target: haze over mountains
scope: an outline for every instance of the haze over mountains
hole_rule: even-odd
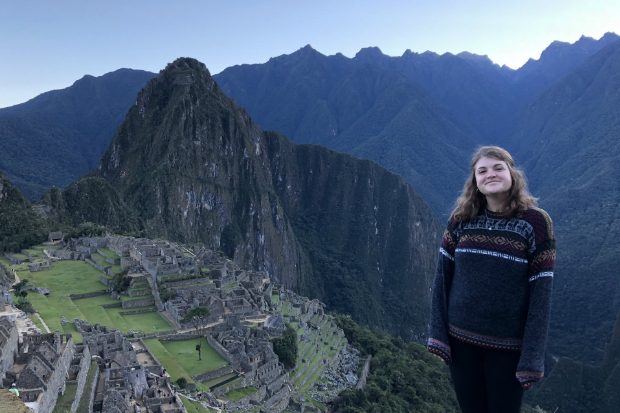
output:
[[[477,144],[506,145],[526,169],[534,193],[555,220],[559,251],[550,345],[551,354],[586,360],[602,360],[620,305],[620,279],[616,262],[620,241],[620,174],[618,169],[620,126],[620,41],[614,33],[598,40],[583,38],[573,44],[554,42],[540,56],[516,71],[498,66],[482,56],[406,52],[402,57],[387,57],[375,48],[362,49],[355,57],[325,56],[307,46],[292,54],[274,58],[265,64],[234,66],[213,77],[219,85],[262,128],[281,132],[296,142],[318,144],[376,162],[406,179],[443,222],[466,174],[469,155]],[[405,214],[415,204],[415,214],[426,215],[415,194],[376,166],[309,146],[295,146],[276,134],[265,133],[210,85],[212,112],[197,92],[188,91],[181,100],[167,98],[178,90],[149,87],[135,105],[135,94],[99,100],[106,108],[100,122],[113,131],[131,105],[131,111],[101,163],[97,176],[80,181],[63,193],[51,193],[56,212],[66,208],[65,219],[132,223],[165,236],[218,244],[243,262],[295,275],[289,282],[337,306],[345,293],[360,286],[346,309],[370,324],[396,321],[389,318],[399,312],[400,289],[423,289],[435,256],[434,237],[398,242],[420,222],[430,234],[440,231],[436,221]],[[68,96],[78,102],[78,81],[74,87],[42,95],[27,103],[0,110],[0,169],[34,200],[51,184],[64,185],[96,167],[95,148],[102,154],[113,135],[104,136],[102,127],[80,122],[86,104],[76,104],[68,124],[58,114]],[[420,277],[410,285],[400,285],[395,275],[388,281],[371,268],[400,265],[414,244],[418,246],[410,263],[424,262]],[[84,192],[111,201],[108,208],[91,208],[92,217],[80,202]],[[373,242],[374,205],[385,215],[375,221],[391,236],[379,243]],[[419,327],[421,320],[412,313],[424,307],[425,295],[405,309],[409,321]],[[124,71],[114,73],[134,76],[136,92],[153,74]],[[182,140],[184,136],[222,139],[216,144]],[[142,129],[141,107],[152,118]],[[29,118],[50,120],[37,129]],[[276,256],[284,239],[288,239],[283,257]],[[203,238],[215,228],[220,240]],[[83,132],[65,134],[81,139],[61,140],[67,130]],[[210,195],[227,200],[217,207]],[[291,197],[288,185],[303,192]],[[262,247],[256,234],[267,236]],[[217,176],[208,176],[214,164]],[[104,77],[87,79],[96,84]],[[328,278],[333,270],[340,276]],[[255,153],[257,141],[262,152]]]

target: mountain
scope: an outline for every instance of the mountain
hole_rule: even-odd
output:
[[[519,124],[519,116],[537,97],[561,78],[578,67],[598,51],[619,38],[610,32],[599,40],[584,37],[574,44],[554,43],[535,61],[531,61],[518,71],[493,64],[488,57],[464,52],[457,55],[427,52],[420,54],[407,51],[400,57],[385,56],[377,47],[363,49],[350,59],[340,55],[324,56],[308,45],[294,53],[277,57],[264,64],[233,66],[214,76],[224,91],[251,114],[262,127],[283,132],[299,143],[314,143],[374,161],[405,178],[435,210],[444,215],[449,211],[466,175],[467,157],[478,144],[505,144]],[[439,164],[443,173],[436,173]]]
[[[596,365],[589,365],[566,358],[560,359],[550,376],[542,382],[539,388],[534,389],[530,397],[548,411],[560,411],[580,413],[616,413],[620,404],[620,359],[620,314],[619,314],[612,334],[612,338],[607,347],[603,363]]]
[[[106,204],[117,208],[104,216],[91,213],[102,201],[98,198],[75,205],[70,217],[83,216],[102,224],[115,224],[125,205],[134,214],[145,234],[189,243],[200,242],[212,248],[219,248],[244,266],[267,270],[284,286],[321,299],[333,310],[351,314],[363,322],[410,338],[425,333],[429,299],[428,293],[436,258],[436,247],[441,229],[429,207],[411,189],[404,180],[369,161],[363,161],[313,145],[296,145],[276,133],[264,132],[221,91],[203,64],[193,59],[183,58],[172,63],[145,86],[114,137],[95,174],[75,183],[79,187],[88,187],[88,193],[106,193]],[[55,203],[66,206],[74,196],[68,188]]]
[[[341,55],[325,56],[307,46],[294,53],[274,58],[265,64],[234,66],[215,76],[222,89],[250,112],[261,126],[283,132],[299,143],[314,143],[378,162],[389,170],[403,176],[436,211],[446,213],[459,190],[465,175],[468,154],[475,145],[474,134],[469,125],[460,125],[452,109],[446,102],[453,100],[450,85],[460,82],[467,84],[469,79],[460,78],[461,72],[470,73],[464,68],[479,67],[479,63],[453,56],[444,58],[430,53],[418,55],[407,52],[401,59],[384,56],[378,48],[362,49],[352,60]],[[490,79],[483,70],[494,70],[489,60],[489,67],[484,66],[476,80]],[[439,164],[443,173],[436,173]],[[433,174],[433,180],[425,179]]]
[[[5,252],[16,252],[31,245],[44,241],[47,237],[46,226],[42,219],[34,212],[31,205],[18,190],[0,173],[0,253]]]
[[[6,108],[0,109],[0,168],[15,185],[31,200],[36,200],[52,186],[64,187],[95,167],[118,125],[141,88],[154,74],[140,70],[120,69],[99,77],[85,76],[66,89],[47,92],[25,103]]]
[[[551,349],[557,354],[571,354],[594,362],[601,357],[603,349],[599,343],[610,334],[615,315],[620,311],[620,280],[617,269],[617,257],[620,235],[620,167],[617,162],[620,157],[620,77],[620,40],[601,50],[539,98],[528,110],[513,140],[518,158],[529,160],[525,164],[534,193],[540,194],[543,205],[554,219],[558,245],[558,253],[551,335]]]
[[[557,41],[552,42],[542,53],[538,60],[531,59],[515,73],[518,86],[515,90],[517,98],[527,103],[544,91],[556,82],[576,69],[597,52],[620,39],[615,33],[607,33],[597,40],[589,37],[583,36],[573,44]]]

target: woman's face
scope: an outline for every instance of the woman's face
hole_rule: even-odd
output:
[[[507,195],[512,185],[512,178],[506,162],[490,157],[483,157],[474,165],[474,170],[477,187],[482,194],[488,197],[495,197]]]

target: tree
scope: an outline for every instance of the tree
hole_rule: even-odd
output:
[[[274,352],[278,355],[279,359],[287,369],[291,369],[295,367],[298,353],[297,334],[295,330],[289,325],[287,325],[286,329],[281,337],[277,337],[272,340]]]
[[[206,324],[208,315],[210,314],[208,308],[204,307],[196,307],[189,310],[181,321],[183,323],[187,323],[191,322],[196,330],[196,333],[203,326]],[[194,347],[198,353],[198,360],[201,360],[201,350],[202,346],[200,342]]]
[[[186,314],[181,321],[183,323],[187,323],[191,322],[197,330],[199,326],[200,326],[206,323],[206,319],[210,313],[208,307],[196,307],[189,310]]]
[[[30,313],[35,313],[34,309],[31,304],[27,299],[28,291],[32,289],[31,285],[27,279],[24,279],[17,283],[13,287],[14,293],[17,298],[17,302],[16,307],[25,312]]]
[[[23,304],[28,302],[27,297],[28,291],[32,289],[28,279],[23,279],[19,282],[13,285],[15,295],[18,299],[18,304]]]

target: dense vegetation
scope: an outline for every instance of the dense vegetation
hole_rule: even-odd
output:
[[[47,237],[47,227],[45,222],[35,213],[30,204],[16,188],[0,173],[0,252],[17,252],[21,250],[44,241]]]
[[[363,413],[446,412],[458,412],[458,405],[450,381],[447,368],[443,363],[429,353],[420,344],[402,341],[402,339],[375,332],[357,324],[349,316],[338,316],[337,323],[344,331],[348,341],[365,355],[371,355],[372,359],[367,383],[363,390],[348,390],[342,393],[333,405],[333,411],[340,413]]]
[[[283,335],[272,340],[274,352],[278,355],[279,359],[287,369],[291,369],[295,367],[298,353],[297,336],[296,331],[289,325],[287,325]]]

